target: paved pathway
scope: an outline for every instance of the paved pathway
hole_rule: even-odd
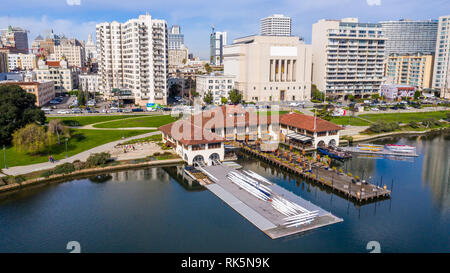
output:
[[[6,169],[8,170],[2,169],[5,174],[10,175],[18,175],[44,170],[53,168],[57,165],[62,164],[68,162],[72,162],[76,160],[84,161],[88,158],[91,153],[98,153],[103,152],[112,151],[114,147],[118,144],[129,140],[147,137],[153,135],[160,134],[160,131],[143,134],[119,140],[101,145],[85,151],[75,155],[68,158],[59,160],[54,163],[46,162],[23,166],[17,166]]]

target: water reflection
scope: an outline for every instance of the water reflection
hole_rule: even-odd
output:
[[[442,136],[436,136],[434,137],[422,138],[418,140],[424,153],[423,155],[422,174],[422,184],[430,187],[433,197],[435,203],[443,213],[448,211],[450,208],[450,183],[449,179],[450,165],[449,156],[450,158],[450,148],[448,144],[448,138],[447,140]],[[428,141],[421,141],[421,139],[425,139]]]

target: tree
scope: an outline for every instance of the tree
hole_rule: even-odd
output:
[[[13,133],[13,144],[18,151],[21,152],[32,153],[32,154],[40,152],[44,150],[46,146],[52,144],[45,131],[43,127],[32,123],[27,125],[23,128],[19,129]]]
[[[372,94],[371,97],[373,100],[378,100],[380,97],[380,95],[378,94]]]
[[[87,100],[86,95],[81,88],[81,85],[78,93],[78,105],[85,105]]]
[[[207,104],[212,104],[213,100],[213,95],[211,91],[209,90],[203,97],[203,101]]]
[[[237,104],[241,102],[242,100],[242,94],[240,94],[238,90],[234,89],[233,90],[229,92],[229,101],[234,104]]]
[[[321,92],[318,90],[316,85],[314,84],[312,84],[311,87],[311,95],[312,99],[322,101],[324,100],[324,96],[323,92]]]
[[[182,86],[178,84],[172,84],[169,89],[169,97],[174,97],[179,95],[181,90]]]
[[[30,94],[24,91],[20,86],[14,85],[0,85],[0,144],[10,144],[12,139],[12,135],[16,130],[25,126],[26,124],[35,122],[40,124],[44,124],[46,118],[45,113],[36,106],[36,98],[34,94]]]
[[[228,99],[225,97],[221,97],[221,103],[223,104],[227,104],[228,103]]]
[[[208,64],[210,63],[206,63],[205,66],[204,66],[207,73],[211,73],[212,71],[212,69],[210,65]]]
[[[61,136],[63,135],[68,138],[70,137],[70,131],[64,124],[60,119],[54,119],[50,121],[48,125],[48,129],[49,137],[53,136],[51,135],[56,135],[58,144],[61,144],[60,139]]]
[[[418,90],[416,90],[414,94],[414,100],[420,99],[418,98],[422,95],[420,91]]]

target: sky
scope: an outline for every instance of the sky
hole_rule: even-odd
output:
[[[450,14],[450,1],[446,0],[270,0],[228,0],[224,1],[204,0],[55,0],[16,0],[12,2],[7,0],[0,0],[0,29],[5,28],[9,25],[25,28],[29,31],[30,46],[32,41],[40,34],[44,35],[51,28],[57,33],[87,41],[88,33],[93,34],[95,40],[95,27],[96,23],[116,21],[124,22],[139,15],[148,13],[154,18],[167,20],[169,28],[172,24],[181,25],[181,31],[185,36],[185,44],[194,55],[204,59],[209,59],[209,36],[212,24],[217,31],[228,31],[228,44],[232,43],[233,39],[259,33],[260,19],[273,14],[283,14],[292,18],[292,35],[304,37],[306,42],[310,44],[312,24],[321,19],[337,19],[349,17],[357,17],[360,22],[369,22],[373,23],[386,20],[397,20],[405,18],[418,20],[433,19]]]

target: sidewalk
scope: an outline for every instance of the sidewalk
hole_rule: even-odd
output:
[[[75,155],[65,159],[59,160],[54,163],[46,162],[23,166],[17,166],[6,169],[2,169],[3,173],[10,175],[14,175],[14,176],[48,169],[52,169],[57,165],[62,164],[68,162],[72,162],[76,160],[84,161],[88,158],[91,153],[111,152],[116,145],[123,142],[130,140],[142,138],[162,133],[157,131],[155,132],[147,133],[123,139],[101,145]]]

